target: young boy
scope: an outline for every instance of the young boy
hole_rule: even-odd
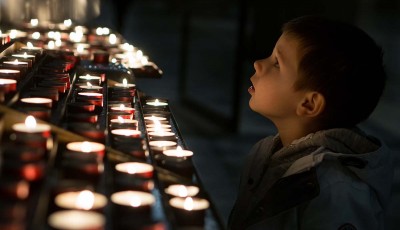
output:
[[[282,33],[270,57],[254,62],[255,74],[250,78],[252,85],[249,89],[251,96],[249,104],[252,110],[271,120],[278,130],[278,135],[260,140],[252,149],[242,175],[237,199],[229,219],[229,229],[239,230],[250,229],[319,229],[323,230],[336,229],[384,229],[384,211],[389,200],[393,173],[390,151],[382,142],[363,133],[356,125],[369,117],[376,106],[383,91],[386,76],[382,64],[382,51],[366,33],[354,26],[314,16],[306,16],[292,20],[283,26]]]

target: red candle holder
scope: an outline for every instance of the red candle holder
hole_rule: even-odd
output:
[[[12,79],[1,79],[0,77],[0,91],[6,94],[11,93],[16,91],[17,85],[17,81]]]
[[[52,100],[48,98],[31,97],[29,98],[21,98],[20,101],[23,106],[33,106],[31,105],[42,107],[48,108],[52,108],[52,104],[53,104]]]
[[[10,79],[19,80],[21,76],[21,72],[19,70],[11,69],[0,69],[0,78],[6,79]]]
[[[67,113],[84,112],[94,112],[95,110],[95,105],[92,104],[87,102],[71,102],[67,104]]]

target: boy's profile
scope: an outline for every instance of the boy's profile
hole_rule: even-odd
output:
[[[272,121],[278,130],[278,135],[260,140],[252,149],[242,174],[238,196],[229,218],[228,229],[350,229],[384,229],[384,214],[390,195],[393,173],[390,150],[379,140],[366,134],[357,127],[359,123],[367,119],[376,107],[384,88],[386,76],[382,62],[382,50],[365,32],[354,26],[315,16],[304,16],[290,21],[283,26],[281,34],[270,57],[254,62],[255,73],[250,79],[252,86],[248,89],[251,96],[249,103],[251,109]]]

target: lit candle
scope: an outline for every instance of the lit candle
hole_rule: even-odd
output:
[[[17,123],[13,125],[12,124],[12,128],[15,132],[29,134],[39,134],[45,137],[50,137],[51,127],[50,125],[44,124],[38,124],[33,116],[29,116],[25,119],[25,123]]]
[[[148,134],[151,140],[176,140],[176,137],[174,132],[170,132],[162,130],[154,130],[156,131],[148,132]]]
[[[51,108],[52,106],[52,100],[48,98],[33,97],[31,98],[22,98],[20,99],[21,103],[29,105],[34,105],[44,107]]]
[[[123,83],[116,83],[115,86],[118,87],[130,88],[134,88],[137,86],[134,84],[128,83],[127,79],[125,77],[122,82]]]
[[[163,151],[163,154],[170,157],[184,158],[191,157],[193,156],[193,152],[189,150],[183,150],[179,145],[176,149],[172,149],[166,150]]]
[[[55,197],[55,204],[60,207],[66,209],[73,209],[92,210],[96,210],[101,209],[106,206],[107,202],[107,198],[104,195],[87,190],[82,190],[84,191],[71,192],[67,192],[59,194]]]
[[[17,81],[12,79],[6,79],[0,78],[0,92],[6,93],[6,94],[11,92],[15,92],[16,90],[17,85]]]
[[[79,89],[85,91],[95,92],[100,93],[103,89],[103,87],[101,86],[96,85],[92,85],[90,82],[86,82],[86,85],[79,85]]]
[[[182,198],[184,197],[175,197],[169,200],[170,205],[173,209],[178,225],[187,226],[200,226],[204,225],[205,212],[209,207],[209,203],[206,199],[190,197]]]
[[[94,76],[89,74],[85,74],[87,75],[81,76],[78,77],[78,81],[83,82],[90,82],[90,83],[95,85],[99,85],[101,84],[101,80],[102,80],[100,76]]]
[[[30,42],[27,42],[27,46],[23,47],[21,47],[21,50],[24,52],[32,52],[41,54],[42,52],[42,48],[33,46],[34,45]]]
[[[149,178],[153,176],[153,173],[154,169],[152,165],[144,163],[136,162],[123,162],[125,163],[120,163],[115,166],[115,169],[119,172],[120,172],[131,175],[137,175],[141,177],[144,177]]]
[[[199,192],[199,187],[195,186],[191,186],[180,184],[174,184],[169,186],[165,189],[165,191],[166,193],[173,196],[180,197],[185,197],[192,196],[190,197],[196,196]]]
[[[74,151],[74,152],[91,153],[95,153],[102,156],[102,154],[103,156],[105,151],[105,147],[102,143],[84,141],[82,142],[71,142],[66,145],[67,150]]]
[[[20,78],[20,72],[19,70],[11,69],[0,69],[0,78],[10,79],[19,80]]]
[[[76,102],[77,101],[87,102],[95,105],[101,107],[103,106],[103,95],[102,93],[90,92],[79,92],[76,98]]]
[[[81,92],[79,93],[78,94],[78,95],[83,96],[97,98],[103,98],[103,94],[99,93],[87,92]]]
[[[25,74],[28,69],[29,65],[29,63],[27,62],[20,61],[16,59],[13,61],[4,61],[3,63],[3,67],[8,68],[19,70],[21,73]]]
[[[149,141],[150,148],[153,152],[155,154],[162,154],[163,151],[169,149],[176,148],[177,144],[177,142],[175,141]]]
[[[110,108],[112,112],[113,111],[124,112],[132,114],[136,113],[135,112],[135,108],[130,107],[126,107],[124,104],[120,104],[120,105],[116,107],[112,107]]]
[[[106,221],[104,215],[96,212],[91,211],[71,210],[66,210],[64,211],[58,211],[51,214],[48,218],[48,223],[52,228],[62,230],[60,229],[79,230],[100,230],[105,228],[105,223]]]
[[[164,117],[160,117],[152,115],[153,116],[145,116],[144,119],[147,120],[151,121],[155,122],[153,121],[159,121],[157,122],[161,121],[165,121],[168,119]]]
[[[141,136],[141,131],[132,129],[114,129],[112,130],[111,131],[111,132],[113,135],[122,136],[137,138]]]
[[[111,119],[110,121],[110,125],[112,129],[126,128],[130,128],[137,129],[138,127],[138,121],[136,120],[129,119],[125,119],[121,116],[117,116],[117,118],[115,119]]]
[[[157,163],[164,168],[176,173],[182,176],[184,176],[190,179],[193,175],[194,170],[191,158],[193,156],[193,152],[188,150],[182,150],[180,146],[179,146],[175,149],[171,149],[165,150],[164,149],[163,154],[159,154],[155,156],[154,156]]]
[[[156,106],[161,107],[168,106],[168,103],[164,102],[161,102],[157,99],[153,100],[155,101],[150,101],[146,102],[146,105]]]
[[[150,193],[138,191],[120,191],[122,192],[117,192],[111,195],[111,199],[113,203],[124,206],[132,207],[133,208],[137,208],[146,206],[150,206],[154,205],[155,201],[155,196]]]
[[[19,58],[30,59],[34,61],[35,57],[34,55],[27,54],[27,52],[22,53],[24,54],[12,54],[12,58],[13,57]]]

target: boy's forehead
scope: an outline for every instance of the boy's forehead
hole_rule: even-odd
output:
[[[278,40],[275,46],[275,50],[280,57],[284,62],[289,62],[292,64],[296,65],[298,61],[298,54],[299,48],[298,50],[299,45],[297,40],[291,36],[285,35],[287,34],[282,34]]]

